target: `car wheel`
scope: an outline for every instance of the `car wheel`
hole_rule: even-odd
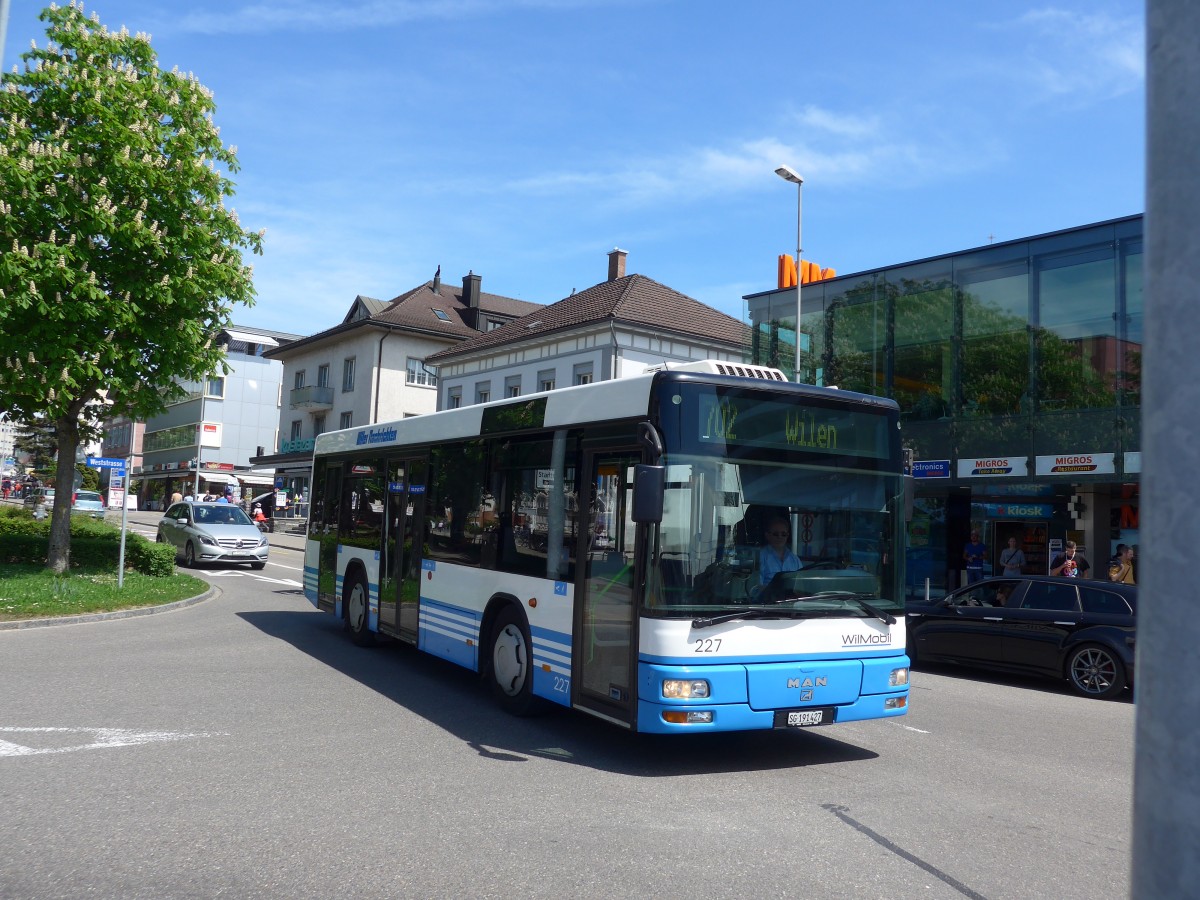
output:
[[[1073,688],[1083,696],[1101,699],[1109,699],[1119,695],[1123,691],[1126,684],[1126,677],[1123,664],[1109,649],[1096,645],[1086,645],[1076,649],[1070,654],[1067,664],[1067,676]]]
[[[535,698],[532,692],[533,684],[533,669],[530,639],[520,611],[515,607],[510,605],[500,612],[492,630],[489,675],[493,694],[500,706],[512,714],[520,716],[528,715],[535,711]]]
[[[196,566],[196,558],[194,546],[192,542],[188,541],[185,547],[184,554],[184,565],[190,568]]]
[[[254,570],[261,570],[265,568],[266,562],[254,562],[249,565]]]
[[[374,644],[375,636],[369,629],[369,590],[365,581],[360,573],[348,578],[343,594],[343,605],[346,627],[356,645],[365,647]]]

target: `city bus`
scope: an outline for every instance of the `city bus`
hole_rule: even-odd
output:
[[[501,707],[521,716],[552,703],[576,709],[637,732],[678,733],[807,727],[906,714],[909,685],[903,611],[905,491],[897,405],[889,399],[788,382],[779,370],[704,360],[639,375],[506,399],[320,435],[315,442],[311,507],[304,562],[304,594],[316,607],[340,618],[354,643],[368,645],[385,636],[478,672]]]

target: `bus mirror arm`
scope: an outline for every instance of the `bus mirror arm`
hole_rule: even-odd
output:
[[[658,431],[651,422],[643,421],[638,424],[638,442],[643,447],[651,461],[656,463],[663,455],[664,449],[661,437]]]
[[[633,497],[631,518],[636,523],[661,523],[663,515],[666,467],[646,464],[638,464],[634,466],[633,483]]]

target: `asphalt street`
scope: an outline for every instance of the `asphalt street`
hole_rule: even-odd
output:
[[[355,648],[331,616],[318,612],[301,596],[299,537],[280,533],[265,571],[207,568],[199,574],[220,590],[210,599],[177,611],[135,618],[0,633],[0,897],[578,897],[1095,898],[1128,896],[1134,705],[1081,699],[1056,684],[938,668],[914,673],[911,714],[901,719],[838,725],[817,730],[680,739],[627,735],[601,722],[565,711],[525,720],[498,711],[472,674],[399,645]],[[134,528],[150,528],[157,515],[139,513]]]

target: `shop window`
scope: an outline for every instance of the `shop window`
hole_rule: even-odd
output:
[[[831,288],[827,290],[826,309],[826,344],[828,355],[825,367],[827,382],[843,389],[878,395],[886,394],[886,359],[887,311],[886,292],[881,293],[877,300],[874,280],[869,278],[845,290],[833,293]]]
[[[963,326],[962,377],[962,398],[964,415],[1015,415],[1029,411],[1029,274],[1027,257],[1023,255],[1018,259],[991,261],[986,257],[966,261],[969,265],[956,268],[961,293]]]
[[[1116,289],[1113,245],[1106,244],[1036,259],[1037,300],[1036,365],[1038,400],[1040,412],[1066,411],[1114,406],[1117,367],[1115,334]]]
[[[889,272],[887,281],[878,281],[878,295],[889,294],[894,297],[894,357],[893,396],[899,404],[904,419],[935,420],[951,416],[953,409],[953,344],[955,309],[955,292],[948,272],[914,265]]]

